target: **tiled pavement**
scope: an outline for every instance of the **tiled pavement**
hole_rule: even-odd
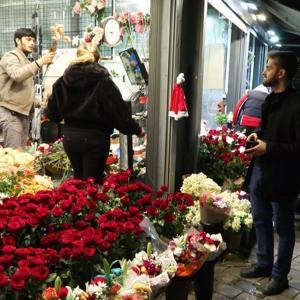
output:
[[[289,282],[290,288],[282,293],[281,295],[264,297],[260,291],[260,289],[268,280],[268,278],[248,279],[241,278],[239,275],[240,269],[247,266],[256,261],[255,254],[256,249],[254,248],[248,261],[242,261],[236,258],[226,260],[222,263],[218,263],[215,268],[214,294],[212,300],[224,300],[228,299],[245,300],[264,299],[284,300],[289,299],[300,300],[300,226],[296,233],[296,243],[294,252],[291,272],[289,274]],[[194,294],[189,294],[189,300],[194,300]],[[275,250],[278,245],[275,244]]]

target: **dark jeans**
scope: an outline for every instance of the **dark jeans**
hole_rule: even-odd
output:
[[[66,152],[70,160],[72,166],[74,170],[74,178],[81,179],[86,179],[89,177],[94,177],[99,184],[102,179],[104,169],[109,152],[110,146],[110,135],[106,133],[92,129],[88,129],[72,128],[64,127],[64,139],[63,144]]]
[[[272,276],[286,279],[291,267],[292,258],[295,241],[294,210],[294,199],[286,199],[286,201],[278,202],[264,201],[266,200],[261,199],[261,170],[259,165],[255,164],[253,168],[249,189],[250,191],[250,198],[252,205],[252,213],[255,226],[257,241],[257,265],[272,270]],[[278,254],[277,260],[274,264],[274,251],[273,228],[273,221],[277,234],[279,235]]]

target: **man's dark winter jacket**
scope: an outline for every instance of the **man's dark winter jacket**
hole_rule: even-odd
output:
[[[59,122],[63,119],[67,127],[96,129],[111,134],[115,128],[124,134],[139,134],[141,130],[138,124],[132,118],[119,90],[110,77],[107,69],[97,63],[78,63],[67,68],[63,75],[54,83],[52,95],[50,96],[46,113],[50,120],[55,122]]]
[[[262,198],[271,201],[284,201],[295,200],[300,190],[300,96],[290,85],[284,92],[275,94],[274,92],[269,95],[262,106],[262,118],[260,130],[258,132],[258,136],[267,143],[267,153],[254,159],[261,165],[262,175]]]

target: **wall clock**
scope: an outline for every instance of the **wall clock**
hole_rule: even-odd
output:
[[[104,30],[103,44],[108,47],[114,47],[118,45],[121,41],[121,35],[120,24],[113,16],[103,19],[101,23]]]

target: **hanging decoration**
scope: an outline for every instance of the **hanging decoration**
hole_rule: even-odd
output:
[[[103,15],[106,3],[106,0],[79,0],[81,1],[76,1],[76,2],[72,10],[73,14],[80,15],[84,12],[89,14],[90,16],[95,18],[95,25],[94,23],[95,27],[98,22],[99,25],[102,19],[103,19]]]
[[[186,98],[183,90],[181,86],[181,85],[185,80],[184,75],[185,74],[181,73],[177,76],[176,82],[173,88],[170,104],[170,107],[169,116],[174,118],[176,120],[183,117],[188,117],[188,113],[187,109]]]

